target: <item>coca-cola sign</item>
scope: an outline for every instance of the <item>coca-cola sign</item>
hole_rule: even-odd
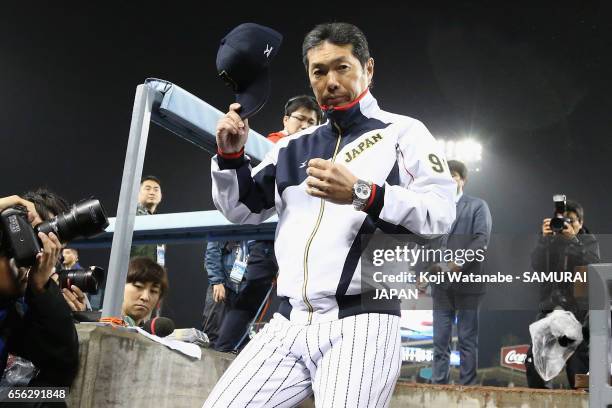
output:
[[[524,372],[526,372],[525,362],[527,355],[529,345],[517,345],[515,346],[501,347],[500,360],[500,365],[508,368]]]

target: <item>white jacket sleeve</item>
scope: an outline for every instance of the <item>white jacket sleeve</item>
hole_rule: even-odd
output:
[[[435,139],[421,122],[415,120],[399,137],[397,147],[397,158],[400,176],[400,184],[375,186],[373,201],[366,210],[376,221],[378,227],[388,233],[412,233],[430,238],[434,236],[448,233],[456,215],[456,206],[454,200],[457,187],[450,174],[445,156]]]
[[[275,213],[275,178],[276,168],[275,159],[278,149],[271,149],[260,164],[253,169],[250,165],[250,159],[242,152],[238,154],[225,156],[215,155],[211,162],[212,190],[213,202],[218,210],[223,213],[229,221],[239,224],[258,224],[264,221]]]

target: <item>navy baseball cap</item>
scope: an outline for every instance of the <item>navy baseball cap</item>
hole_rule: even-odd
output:
[[[240,117],[244,119],[254,115],[263,107],[269,96],[271,87],[270,68],[270,63],[279,50],[283,38],[281,34],[270,28],[253,23],[245,23],[236,27],[223,38],[217,54],[216,63],[218,74],[233,90],[236,96],[236,102],[241,103]]]

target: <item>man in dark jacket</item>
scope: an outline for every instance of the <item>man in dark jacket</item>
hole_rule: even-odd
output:
[[[600,262],[600,256],[599,245],[594,235],[590,234],[584,224],[584,209],[578,202],[567,201],[563,215],[565,219],[563,231],[553,232],[550,218],[545,218],[542,223],[542,234],[532,254],[532,265],[534,271],[545,272],[556,272],[560,273],[566,271],[574,272],[579,267]],[[540,311],[536,320],[544,318],[555,309],[562,309],[572,312],[580,323],[588,322],[587,305],[580,306],[574,296],[574,285],[570,281],[561,283],[548,283],[540,285]],[[570,387],[575,388],[575,374],[586,374],[589,370],[588,339],[585,338],[574,353],[570,356],[566,363],[566,371]],[[551,388],[551,384],[543,380],[537,372],[534,365],[531,347],[526,358],[527,377],[529,388]]]
[[[219,331],[224,318],[227,312],[230,308],[240,290],[244,288],[245,282],[237,283],[231,281],[230,276],[234,263],[236,259],[238,250],[241,246],[240,242],[234,241],[212,241],[207,243],[205,255],[205,265],[208,276],[208,285],[203,316],[202,330],[206,333],[213,347],[219,335]]]
[[[137,216],[146,215],[152,215],[156,213],[157,209],[161,202],[162,198],[161,181],[155,176],[149,175],[143,177],[141,181],[141,186],[139,191],[138,202],[136,213]],[[136,245],[132,247],[130,257],[143,256],[148,257],[162,266],[165,264],[165,244],[149,244],[147,245]]]
[[[9,353],[19,356],[31,361],[39,371],[30,382],[29,386],[46,387],[69,387],[78,372],[78,338],[68,306],[55,282],[50,278],[58,261],[62,246],[55,234],[38,233],[43,249],[31,268],[17,268],[9,257],[10,253],[6,243],[2,242],[0,252],[0,372],[4,371]],[[35,226],[68,209],[65,200],[44,189],[24,195],[27,200],[17,196],[0,198],[0,212],[19,204],[28,209],[28,220]]]
[[[476,381],[476,373],[478,361],[478,308],[485,291],[484,283],[454,283],[434,285],[432,291],[434,306],[433,316],[434,334],[434,357],[432,375],[432,383],[445,384],[449,382],[450,345],[453,322],[457,319],[460,359],[460,385],[473,385]],[[464,250],[485,251],[489,243],[492,225],[492,218],[487,204],[484,200],[463,194],[463,187],[467,179],[467,168],[463,163],[453,160],[448,161],[450,173],[457,184],[456,208],[456,217],[449,234],[443,240],[443,246],[454,251]],[[449,271],[478,275],[483,273],[483,261],[463,262],[456,260],[448,264]]]

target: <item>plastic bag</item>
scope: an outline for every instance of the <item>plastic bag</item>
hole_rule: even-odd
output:
[[[187,329],[175,329],[167,338],[196,344],[202,347],[206,348],[210,347],[210,342],[207,334],[201,331],[194,328],[189,328]]]
[[[571,312],[560,310],[555,310],[544,318],[532,323],[529,327],[533,345],[532,349],[535,368],[544,381],[548,381],[557,376],[564,367],[567,360],[575,351],[583,340],[582,331],[582,326]]]
[[[13,355],[9,355],[6,368],[0,381],[0,389],[6,389],[4,388],[27,386],[32,379],[37,374],[38,370],[31,361]]]

